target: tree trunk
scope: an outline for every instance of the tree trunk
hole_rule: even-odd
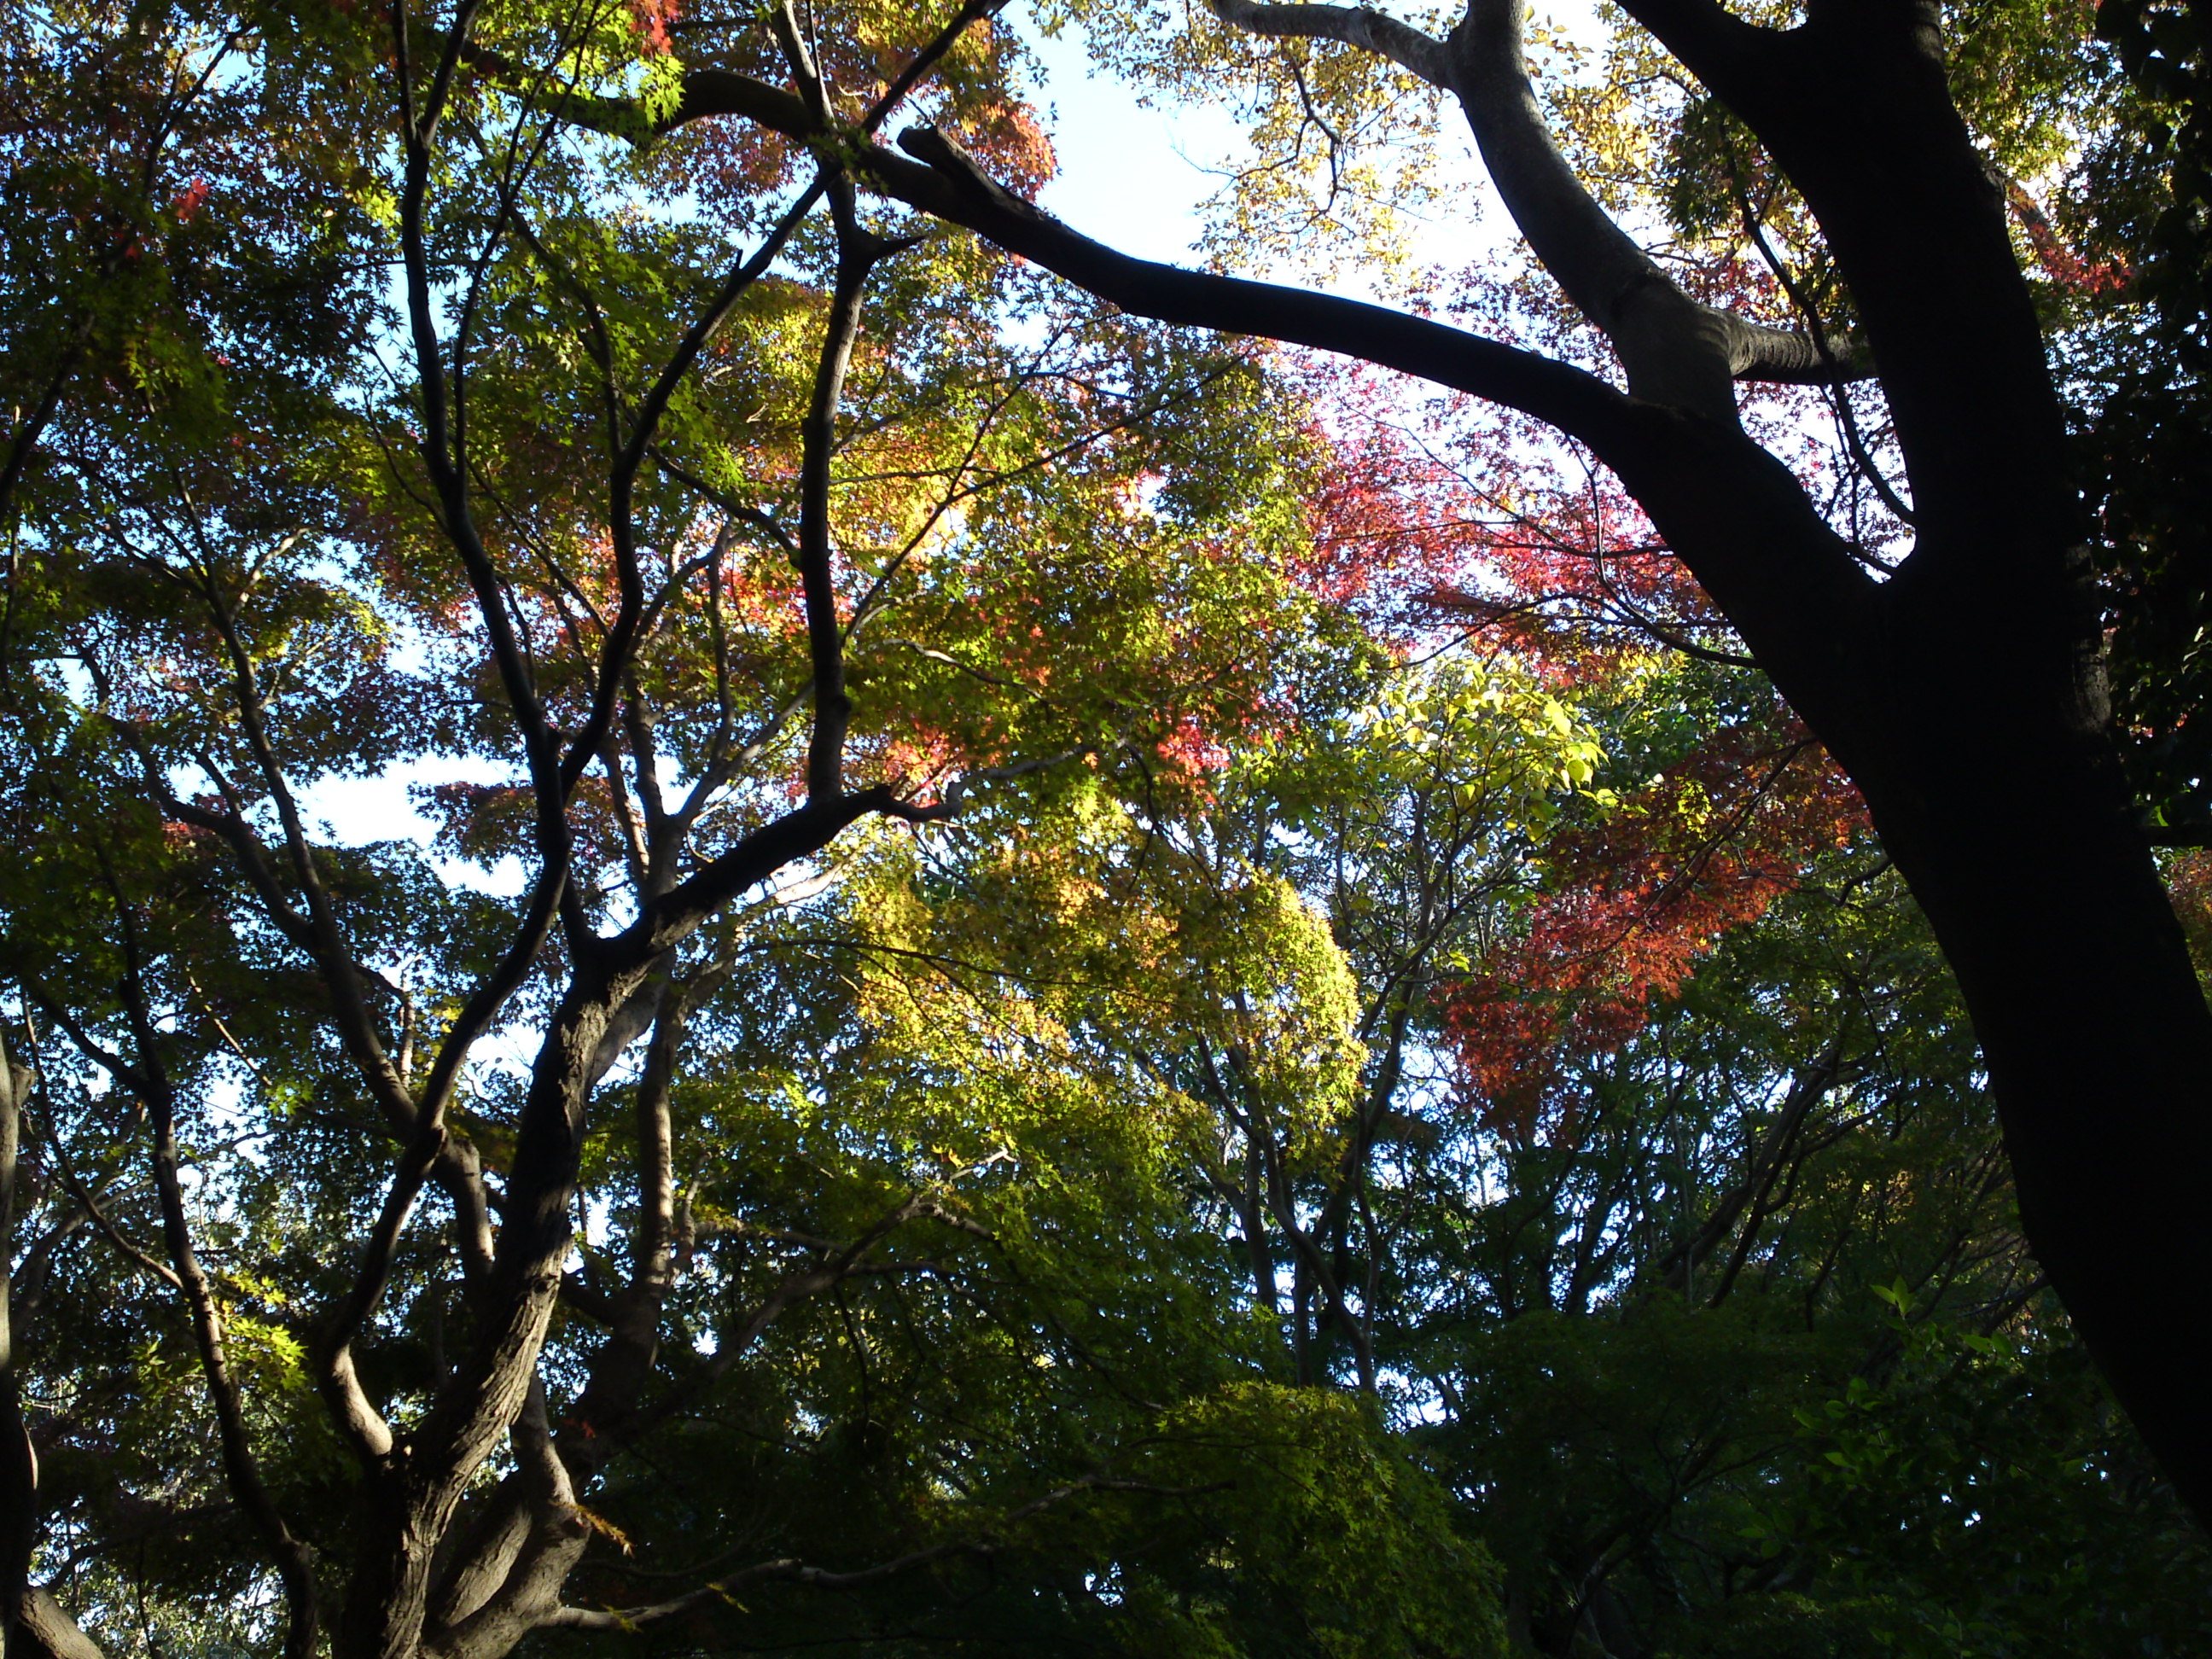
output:
[[[2102,728],[2101,678],[2088,663],[2063,706],[2028,703],[1999,651],[1954,650],[1881,664],[1891,685],[1918,693],[1890,735],[1887,776],[1864,787],[1884,842],[1926,912],[1962,987],[1999,1109],[2026,1234],[2087,1347],[2194,1511],[2212,1516],[2212,1437],[2202,1397],[2201,1342],[2212,1255],[2203,1191],[2212,1164],[2212,1024],[2180,931],[2140,832]]]
[[[1863,792],[1884,843],[1919,899],[1958,977],[1989,1069],[2028,1240],[2100,1368],[2192,1510],[2212,1518],[2212,1452],[2195,1352],[2212,1277],[2212,1231],[2203,1224],[2203,1182],[2212,1169],[2212,1018],[2119,771],[2063,419],[1994,183],[1948,94],[1936,8],[1915,3],[1817,4],[1804,28],[1754,38],[1699,5],[1649,0],[1634,9],[1758,133],[1814,210],[1863,320],[1907,463],[1919,534],[1905,566],[1849,610],[1766,617],[1737,593],[1751,560],[1795,562],[1788,544],[1713,551],[1695,527],[1674,541],[1785,692]]]

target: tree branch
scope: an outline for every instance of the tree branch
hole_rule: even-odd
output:
[[[732,1592],[747,1583],[768,1581],[793,1583],[826,1589],[854,1589],[878,1583],[928,1563],[959,1554],[992,1554],[1002,1547],[994,1538],[987,1537],[942,1542],[867,1568],[842,1572],[829,1571],[788,1558],[757,1564],[688,1594],[662,1602],[627,1608],[596,1610],[562,1607],[542,1627],[612,1632],[626,1631],[729,1601]],[[1013,1526],[1080,1492],[1095,1490],[1154,1492],[1167,1495],[1189,1495],[1206,1488],[1169,1488],[1100,1476],[1085,1477],[1057,1488],[1008,1512],[997,1524],[1000,1528]]]
[[[871,184],[917,208],[973,229],[1127,311],[1168,323],[1261,336],[1344,353],[1522,410],[1595,445],[1617,429],[1628,400],[1595,376],[1550,358],[1382,307],[1286,286],[1204,273],[1132,258],[1081,235],[990,179],[954,142],[933,128],[913,128],[901,136],[900,147],[929,164],[923,168],[878,149],[862,154],[859,171]]]
[[[755,252],[733,267],[708,305],[688,329],[640,405],[629,438],[616,458],[610,478],[610,520],[623,598],[604,649],[589,715],[559,770],[562,802],[588,768],[612,720],[622,678],[634,647],[643,609],[643,593],[636,567],[635,492],[636,477],[675,392],[746,290],[761,276],[820,198],[830,177],[826,172],[817,177],[784,214]]]
[[[1402,21],[1370,8],[1332,5],[1255,3],[1253,0],[1209,0],[1215,15],[1229,27],[1263,36],[1332,40],[1382,56],[1434,88],[1449,92],[1455,89],[1449,52],[1446,44]]]
[[[222,1315],[193,1245],[180,1182],[173,1089],[159,1057],[153,1024],[139,988],[140,963],[125,899],[118,891],[115,902],[124,915],[128,970],[124,983],[125,1002],[139,1053],[138,1070],[152,1134],[152,1159],[165,1239],[175,1283],[182,1290],[208,1394],[216,1417],[222,1456],[228,1485],[270,1551],[283,1587],[288,1616],[283,1650],[285,1659],[314,1659],[320,1626],[317,1591],[309,1550],[284,1521],[264,1483],[246,1430],[240,1389],[229,1367]]]
[[[835,216],[838,249],[836,274],[808,410],[802,422],[801,514],[798,543],[815,710],[805,766],[809,804],[831,805],[843,796],[843,751],[853,706],[845,688],[842,627],[836,609],[830,525],[830,469],[835,450],[836,413],[859,326],[863,287],[874,265],[890,248],[856,223],[850,181],[842,173],[825,176]]]
[[[29,1659],[104,1659],[103,1650],[83,1632],[67,1612],[61,1607],[46,1586],[33,1586],[26,1590],[15,1612],[15,1628],[9,1632],[10,1659],[16,1651],[13,1643],[21,1637],[37,1645],[29,1648]]]
[[[1460,99],[1488,169],[1518,228],[1571,299],[1613,342],[1637,396],[1676,404],[1733,422],[1732,380],[1826,383],[1844,372],[1808,337],[1754,324],[1691,299],[1619,226],[1581,184],[1550,135],[1529,82],[1522,50],[1522,0],[1475,0],[1449,42],[1441,42],[1370,9],[1212,0],[1216,15],[1232,26],[1269,36],[1328,39],[1376,52]]]

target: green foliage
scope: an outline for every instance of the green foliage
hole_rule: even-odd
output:
[[[899,811],[863,820],[672,940],[626,993],[651,1002],[641,1049],[617,1043],[575,1104],[574,1185],[552,1213],[577,1218],[528,1408],[462,1495],[467,1528],[540,1436],[583,1488],[555,1519],[584,1552],[556,1589],[608,1632],[545,1628],[528,1650],[1488,1659],[1508,1654],[2204,1652],[2205,1558],[2049,1306],[2016,1234],[1996,1129],[1941,959],[1897,880],[1771,690],[1718,644],[1695,659],[1594,632],[1572,641],[1446,632],[1435,590],[1474,573],[1508,610],[1557,598],[1504,539],[1581,547],[1510,483],[1453,517],[1431,468],[1415,488],[1370,470],[1300,366],[1243,343],[1148,328],[965,239],[864,203],[871,230],[904,240],[875,270],[827,452],[803,435],[841,247],[810,219],[678,378],[621,512],[609,471],[681,331],[820,160],[736,123],[652,137],[709,38],[720,67],[788,76],[763,17],[641,4],[572,15],[533,3],[487,8],[423,179],[420,314],[465,432],[480,567],[459,556],[417,389],[395,384],[407,196],[385,27],[377,9],[22,8],[1,63],[7,404],[19,423],[52,386],[5,528],[0,870],[9,1049],[39,1069],[19,1206],[18,1354],[44,1470],[41,1571],[114,1652],[269,1650],[281,1621],[267,1542],[244,1523],[157,1199],[149,1099],[175,1096],[188,1228],[207,1271],[250,1451],[338,1606],[371,1486],[326,1407],[320,1345],[390,1190],[407,1115],[379,1094],[371,1048],[420,1091],[442,1042],[517,937],[546,855],[544,780],[517,733],[533,700],[557,744],[590,720],[626,576],[648,595],[605,753],[576,757],[564,911],[460,1074],[444,1144],[486,1174],[500,1229],[526,1155],[532,1077],[568,1061],[549,1034],[595,949],[813,789],[803,714],[819,682],[795,552],[804,531],[829,547],[830,611],[851,704],[845,778]],[[1222,259],[1373,251],[1425,200],[1433,111],[1371,56],[1091,4],[1044,18],[1164,98],[1243,88],[1259,162],[1221,204]],[[1838,336],[1848,331],[1802,206],[1723,113],[1624,25],[1608,55],[1539,42],[1568,147],[1607,201],[1665,216],[1718,283],[1744,281],[1747,223],[1780,244]],[[2040,189],[2097,136],[2082,104],[2115,86],[2069,7],[1992,3],[1954,10],[1954,84],[1971,125],[2015,176]],[[434,1182],[398,1236],[357,1349],[363,1397],[404,1435],[447,1402],[489,1317],[453,1188]],[[1028,185],[1050,171],[1011,27],[984,25],[951,49],[924,93],[930,117]],[[2140,556],[2137,581],[2187,589],[2190,377],[2127,404],[2156,498],[2127,495],[2118,448],[2107,520]],[[2124,48],[2130,246],[2192,199],[2171,51]],[[931,36],[908,6],[810,11],[841,120]],[[2186,607],[2122,612],[2140,721],[2192,730],[2200,631]],[[349,780],[411,778],[421,836],[368,833],[331,805]],[[491,647],[495,617],[520,639],[527,701]],[[1527,1018],[1516,1049],[1476,1017],[1483,999]],[[2050,275],[2051,315],[2070,326],[2094,307]],[[623,1633],[663,1595],[728,1583]]]
[[[1380,1656],[1380,1659],[1490,1659],[1506,1651],[1495,1598],[1495,1577],[1480,1547],[1455,1536],[1440,1494],[1391,1443],[1364,1402],[1328,1392],[1248,1382],[1192,1401],[1163,1420],[1150,1468],[1191,1489],[1164,1522],[1146,1521],[1126,1559],[1100,1589],[1121,1601],[1117,1617],[1132,1654]]]

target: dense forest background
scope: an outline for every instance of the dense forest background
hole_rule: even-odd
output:
[[[1528,416],[1270,341],[1150,324],[960,231],[856,189],[856,147],[913,115],[1018,191],[1052,176],[1051,128],[1023,31],[1064,31],[1155,99],[1229,101],[1253,131],[1207,244],[1220,270],[1359,270],[1392,303],[1610,375],[1611,355],[1524,250],[1449,270],[1401,258],[1413,220],[1447,217],[1431,99],[1376,57],[1148,7],[778,6],[489,0],[452,15],[350,0],[7,3],[0,40],[6,599],[0,607],[0,1460],[12,1655],[1096,1654],[1202,1659],[2212,1655],[2212,1553],[2089,1361],[2025,1241],[1984,1067],[1945,958],[1848,782],[1609,471]],[[2212,951],[2212,727],[2204,725],[2206,146],[2196,15],[2133,0],[1972,0],[1943,13],[1954,97],[1996,180],[2075,432],[2133,788],[2191,945]],[[1532,23],[1535,88],[1568,160],[1686,292],[1849,356],[1857,319],[1806,206],[1747,130],[1623,16],[1603,44]],[[1917,520],[1879,381],[1745,385],[1740,416],[1881,580],[1908,557]],[[701,65],[776,96],[836,140],[689,116]],[[346,820],[362,778],[409,787],[422,833]]]

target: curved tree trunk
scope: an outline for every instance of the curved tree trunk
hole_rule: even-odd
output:
[[[1718,22],[1708,8],[1661,2],[1633,9],[1755,130],[1814,209],[1863,320],[1908,465],[1920,535],[1912,557],[1850,617],[1802,615],[1778,631],[1738,618],[1747,641],[1864,793],[1882,840],[1925,909],[1958,978],[1989,1068],[2029,1243],[2116,1392],[2198,1516],[2212,1517],[2212,1448],[2195,1354],[2212,1266],[2203,1191],[2212,1166],[2212,1019],[2119,770],[2063,419],[1994,183],[1948,96],[1935,6],[1820,4],[1801,30],[1771,37]],[[1680,550],[1706,576],[1693,537]],[[1709,582],[1733,617],[1725,576]]]

